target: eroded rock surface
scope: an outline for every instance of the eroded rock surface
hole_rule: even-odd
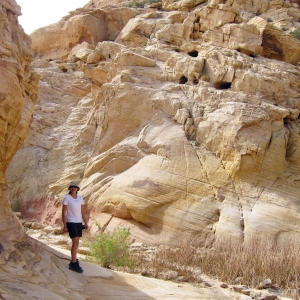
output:
[[[76,10],[69,15],[63,18],[60,22],[35,30],[31,35],[33,41],[32,46],[34,54],[37,57],[51,59],[56,59],[68,56],[73,47],[83,42],[87,42],[92,46],[96,46],[98,42],[109,40],[114,40],[120,31],[129,20],[138,14],[134,9],[126,8],[113,8],[109,10],[105,9],[86,9],[82,8]]]
[[[0,48],[1,53],[0,60],[0,135],[0,237],[0,270],[7,270],[10,272],[14,268],[22,270],[25,258],[18,248],[18,245],[14,246],[15,242],[23,244],[24,234],[20,224],[12,212],[9,200],[9,194],[6,182],[5,175],[9,164],[13,156],[20,147],[26,136],[31,121],[36,100],[37,100],[37,91],[38,75],[32,71],[30,64],[32,60],[32,55],[30,38],[25,34],[23,30],[18,24],[17,18],[20,13],[20,8],[15,1],[0,1],[0,37],[1,35]],[[15,261],[18,261],[18,266],[14,265]]]
[[[20,14],[20,8],[14,0],[5,1],[0,0],[1,53],[0,64],[0,116],[0,172],[0,292],[0,299],[22,299],[26,300],[37,299],[103,299],[115,298],[130,299],[136,297],[143,299],[156,299],[165,298],[169,294],[171,298],[175,297],[190,299],[238,299],[238,296],[226,291],[202,289],[165,282],[135,276],[112,272],[94,265],[83,262],[84,274],[78,274],[68,270],[69,256],[64,255],[33,239],[26,235],[21,224],[11,209],[5,175],[8,166],[13,156],[22,143],[27,133],[37,96],[38,75],[32,71],[30,64],[32,57],[30,38],[26,35],[18,23],[17,18]],[[66,78],[67,89],[65,85],[62,90],[56,89],[58,97],[68,91],[70,97],[65,97],[63,104],[68,105],[68,99],[78,98],[84,96],[90,88],[89,83],[79,75],[77,77],[72,74],[71,78]],[[48,134],[43,131],[39,136],[33,135],[40,144],[44,149],[51,148],[51,138],[49,144],[45,146],[43,136]],[[66,113],[51,119],[59,124],[67,114]],[[53,110],[52,106],[40,109],[49,113]],[[58,84],[61,80],[57,75],[52,82]],[[44,88],[44,96],[50,96]],[[45,119],[44,127],[49,125]],[[36,224],[33,228],[39,228]],[[50,93],[54,95],[51,88]],[[41,184],[45,184],[44,180]]]
[[[19,221],[12,212],[9,200],[9,195],[5,177],[6,170],[13,156],[22,143],[28,131],[37,97],[37,91],[38,75],[32,71],[30,65],[32,58],[31,41],[20,26],[17,19],[20,14],[20,8],[14,0],[4,1],[0,0],[1,45],[0,72],[0,116],[0,154],[1,158],[0,163],[0,282],[0,299],[7,299],[65,299],[72,296],[74,300],[84,298],[70,287],[72,283],[58,266],[62,262],[55,253],[46,248],[26,235]]]
[[[299,42],[288,34],[299,27],[299,1],[192,1],[162,2],[167,11],[125,9],[117,7],[101,9],[99,0],[67,16],[60,23],[40,30],[45,35],[32,35],[36,58],[31,68],[32,53],[30,47],[31,42],[16,21],[21,9],[14,0],[0,0],[1,25],[0,92],[0,158],[0,297],[7,299],[94,299],[115,297],[149,299],[241,299],[241,295],[229,290],[191,288],[180,285],[111,272],[85,263],[83,276],[70,271],[67,267],[69,258],[28,237],[10,208],[23,209],[23,214],[46,223],[60,224],[61,200],[71,179],[79,181],[82,193],[89,206],[93,234],[99,226],[111,229],[118,226],[129,226],[134,237],[149,242],[169,243],[185,234],[191,234],[209,242],[227,235],[240,239],[246,239],[257,233],[270,236],[280,242],[299,235],[299,101],[300,85]],[[67,39],[53,38],[61,32]],[[27,135],[34,108],[33,122]],[[37,85],[40,76],[38,96]]]
[[[74,41],[73,48],[57,41],[57,59],[49,60],[46,37],[37,36],[38,30],[32,35],[33,43],[40,51],[34,63],[35,71],[41,76],[37,106],[30,132],[24,144],[15,157],[7,176],[12,191],[11,200],[13,206],[21,203],[23,213],[47,223],[59,222],[61,200],[71,179],[79,181],[82,193],[89,206],[94,232],[98,228],[96,224],[107,225],[111,229],[128,223],[134,236],[148,242],[170,242],[183,233],[196,235],[205,240],[213,241],[225,235],[246,239],[257,233],[274,237],[279,240],[299,236],[299,145],[300,42],[289,34],[299,26],[299,5],[288,1],[181,1],[163,2],[161,7],[170,9],[160,11],[155,9],[127,10],[133,13],[114,32],[107,30],[104,42],[90,31],[88,39]],[[41,30],[64,33],[66,23],[75,18],[106,16],[111,12],[110,8],[101,9],[89,7],[65,17],[64,21]],[[103,18],[106,28],[113,28],[114,21]]]

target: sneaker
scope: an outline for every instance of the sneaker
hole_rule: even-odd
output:
[[[78,259],[74,264],[72,261],[69,263],[69,269],[79,273],[82,273],[83,271],[83,270],[79,265]]]
[[[77,258],[76,260],[76,263],[79,269],[83,272],[83,269],[79,266],[79,262]]]

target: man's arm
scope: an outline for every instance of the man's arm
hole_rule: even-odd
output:
[[[66,217],[67,209],[67,205],[63,205],[62,208],[62,217],[63,227],[63,231],[67,232],[68,230],[66,224]]]
[[[88,229],[88,223],[86,213],[86,207],[85,205],[81,205],[81,212],[83,220],[85,227],[85,229]]]

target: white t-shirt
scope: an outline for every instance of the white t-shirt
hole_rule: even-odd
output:
[[[77,199],[75,199],[70,195],[69,194],[65,196],[62,203],[63,205],[67,205],[67,210],[66,221],[68,222],[77,223],[81,223],[82,221],[81,205],[84,205],[84,202],[82,196],[77,194]]]

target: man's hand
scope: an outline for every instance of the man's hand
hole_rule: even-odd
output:
[[[62,229],[64,232],[68,232],[68,228],[67,227],[63,227]]]

